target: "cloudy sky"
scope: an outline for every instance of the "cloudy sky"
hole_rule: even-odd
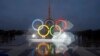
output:
[[[43,19],[47,18],[48,14],[48,0],[0,0],[0,29],[28,29],[31,25],[33,20],[37,18],[45,18]],[[62,17],[68,20],[73,23],[74,27],[73,26],[72,30],[80,30],[91,29],[95,30],[96,29],[100,29],[100,0],[51,0],[51,8],[52,6],[51,10],[52,18],[57,19],[57,18]]]

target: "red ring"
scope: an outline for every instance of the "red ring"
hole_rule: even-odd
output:
[[[57,20],[55,20],[55,24],[57,25],[61,22],[65,23],[64,24],[62,28],[62,32],[63,31],[67,29],[67,25],[68,25],[66,20],[63,19],[65,18],[60,18]],[[56,27],[56,29],[57,29],[57,28]]]

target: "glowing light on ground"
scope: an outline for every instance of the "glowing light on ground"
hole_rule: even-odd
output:
[[[37,36],[34,34],[33,33],[32,38],[35,38]]]
[[[60,42],[64,42],[62,40],[64,39],[52,39],[54,40],[50,39],[30,39],[31,42],[50,42],[48,43],[52,42],[50,43],[57,42],[57,43]]]

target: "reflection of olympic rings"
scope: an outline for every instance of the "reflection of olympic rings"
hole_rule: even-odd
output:
[[[40,49],[43,46],[47,47],[45,48],[45,52],[43,53],[46,55],[49,53],[49,49],[51,49],[49,48],[49,44],[46,43],[40,43],[40,44],[39,43],[37,49],[39,54],[43,54],[42,51]],[[47,49],[46,48],[47,48]]]
[[[64,28],[62,30],[63,32],[66,28],[67,30],[67,22],[63,19],[59,19],[55,21],[56,26],[57,25],[61,22],[65,23],[63,24],[65,25],[61,28]],[[57,29],[57,28],[56,27],[56,29]]]
[[[61,29],[59,25],[54,25],[56,26],[52,25],[50,29],[50,33],[53,37],[54,36],[51,31],[52,31],[52,28],[55,27],[59,28],[59,33],[60,34],[56,35],[56,37],[60,35],[61,33]]]
[[[49,34],[49,27],[46,25],[42,25],[38,27],[38,34],[44,38]],[[43,28],[43,26],[47,28],[48,30],[46,34],[44,35],[43,36],[40,32],[42,26]]]
[[[35,28],[34,25],[37,21],[41,22],[42,26],[44,24],[42,20],[38,19],[35,19],[32,23],[32,28],[37,31],[38,29]]]

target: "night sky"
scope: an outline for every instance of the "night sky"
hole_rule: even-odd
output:
[[[62,17],[68,20],[73,23],[74,27],[71,29],[75,31],[79,30],[94,29],[92,30],[99,29],[100,29],[100,0],[51,0],[51,8],[52,6],[51,10],[52,18],[56,19],[60,17]],[[26,29],[26,30],[30,27],[33,20],[37,18],[43,18],[43,19],[47,18],[48,14],[48,0],[0,0],[0,29]]]

